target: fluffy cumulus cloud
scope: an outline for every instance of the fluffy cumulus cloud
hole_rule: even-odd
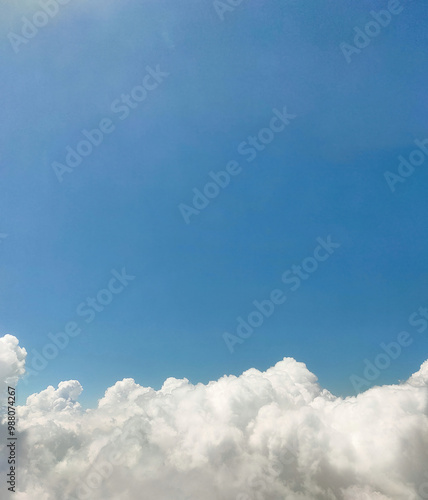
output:
[[[188,380],[167,379],[159,391],[140,386],[131,379],[124,379],[108,389],[95,410],[83,410],[77,401],[82,388],[78,381],[68,381],[29,397],[25,406],[19,408],[20,448],[19,491],[13,497],[17,500],[202,500],[330,500],[412,500],[428,498],[428,361],[407,381],[399,385],[375,387],[355,397],[339,398],[319,386],[316,377],[301,363],[286,357],[264,373],[252,368],[239,376],[225,376],[213,383],[192,385]],[[0,340],[0,362],[11,362],[11,368],[0,373],[15,376],[22,373],[23,352],[19,349],[17,341],[9,336]]]
[[[0,338],[0,382],[8,384],[15,385],[20,377],[25,373],[25,359],[27,354],[24,348],[19,347],[19,343],[17,338],[11,335],[6,335]]]

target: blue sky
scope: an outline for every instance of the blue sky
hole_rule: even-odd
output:
[[[32,360],[32,349],[43,350],[50,333],[61,332],[68,321],[76,321],[84,330],[19,392],[22,398],[60,380],[79,379],[85,390],[81,401],[91,406],[107,387],[127,376],[144,385],[158,387],[170,376],[203,382],[253,367],[265,369],[287,355],[306,363],[324,386],[337,394],[353,394],[349,375],[363,372],[363,358],[373,359],[379,352],[379,343],[393,341],[401,330],[411,330],[415,340],[375,383],[392,383],[410,376],[427,357],[428,337],[409,328],[408,317],[421,306],[428,306],[426,196],[428,158],[392,194],[383,172],[397,172],[399,154],[407,158],[415,148],[414,139],[428,139],[426,87],[427,14],[422,1],[402,2],[403,10],[348,63],[339,44],[353,43],[354,27],[363,27],[386,2],[246,1],[220,19],[212,3],[188,0],[184,6],[173,1],[75,2],[62,6],[55,17],[15,54],[7,34],[21,31],[23,14],[31,17],[40,7],[37,2],[2,7],[0,101],[2,110],[0,152],[2,183],[0,232],[9,235],[1,241],[0,329],[17,336]],[[274,288],[287,289],[281,279],[283,272],[313,254],[317,238],[330,236],[342,245],[231,355],[221,335],[235,330],[237,317],[250,314],[253,301],[266,299]],[[82,129],[95,129],[103,118],[111,119],[116,129],[60,183],[51,164],[64,161],[67,146],[75,147],[83,138]],[[193,188],[202,189],[210,179],[209,172],[222,170],[234,159],[243,168],[206,208],[185,223],[177,206],[192,203]],[[135,278],[89,325],[75,313],[79,304],[107,286],[113,269],[124,269]],[[251,163],[238,153],[238,145],[269,125],[275,109],[284,108],[296,116]],[[110,108],[113,102],[143,82],[147,69],[158,66],[169,75],[123,120]]]

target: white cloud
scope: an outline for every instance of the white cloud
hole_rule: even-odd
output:
[[[11,335],[6,335],[0,338],[0,381],[13,386],[17,383],[17,380],[25,373],[25,358],[27,354],[25,349],[19,347],[19,343],[17,338]]]
[[[399,385],[375,387],[356,397],[338,398],[319,386],[316,378],[302,363],[287,357],[265,372],[251,369],[238,376],[225,376],[213,383],[192,385],[188,380],[167,379],[160,391],[140,386],[131,379],[124,379],[108,389],[96,409],[83,411],[77,400],[82,389],[77,381],[62,382],[57,389],[51,387],[28,398],[26,405],[19,409],[21,445],[17,500],[61,500],[85,498],[93,500],[171,500],[279,500],[331,500],[414,500],[428,497],[428,381],[428,361],[406,382]],[[7,352],[18,352],[17,340],[0,340],[0,360],[7,359]],[[12,368],[10,373],[16,374],[18,368]],[[0,444],[0,457],[5,453]]]

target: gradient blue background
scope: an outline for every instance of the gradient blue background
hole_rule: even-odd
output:
[[[337,394],[354,394],[349,375],[362,373],[364,358],[372,359],[380,352],[379,343],[394,340],[401,330],[409,329],[407,317],[421,305],[428,305],[427,161],[392,194],[385,181],[384,170],[397,171],[398,155],[409,156],[415,138],[427,138],[427,9],[424,1],[400,2],[406,8],[348,64],[339,46],[341,42],[352,43],[355,26],[363,27],[385,1],[245,1],[221,21],[210,1],[132,1],[122,2],[71,2],[16,55],[6,37],[10,30],[20,32],[22,14],[31,15],[40,8],[37,1],[25,8],[5,4],[0,36],[1,179],[0,232],[9,234],[0,243],[0,333],[16,335],[29,353],[27,361],[31,363],[33,349],[41,350],[48,340],[47,333],[61,331],[68,321],[77,319],[76,306],[108,283],[111,268],[124,268],[137,278],[39,374],[19,389],[21,398],[63,380],[78,379],[84,387],[82,403],[93,406],[107,387],[127,376],[158,389],[169,376],[204,382],[253,367],[264,370],[287,355],[306,363],[325,387]],[[249,315],[253,300],[265,299],[273,288],[283,287],[281,273],[312,254],[317,238],[329,235],[343,245],[231,356],[221,336],[225,330],[233,333],[238,315]],[[83,128],[94,128],[104,116],[113,119],[117,129],[60,185],[50,164],[64,159],[66,145],[76,146]],[[203,188],[210,170],[222,170],[229,160],[238,160],[244,169],[211,204],[186,226],[177,206],[191,202],[193,188]],[[141,82],[148,64],[171,74],[123,123],[109,110],[112,101]],[[239,143],[269,123],[274,106],[298,116],[251,164],[236,152]],[[414,334],[415,340],[375,383],[394,383],[411,375],[428,356],[428,335]]]

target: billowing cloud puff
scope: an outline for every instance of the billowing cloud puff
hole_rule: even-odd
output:
[[[82,391],[82,387],[78,381],[68,381],[59,383],[58,389],[54,389],[54,387],[50,386],[45,390],[37,394],[34,394],[27,398],[26,406],[22,408],[21,414],[23,417],[30,416],[33,418],[37,415],[42,415],[44,418],[47,413],[55,417],[56,413],[80,409],[80,405],[76,400]]]
[[[124,379],[108,389],[96,409],[83,411],[77,401],[82,386],[76,381],[62,382],[57,389],[51,387],[28,398],[26,405],[19,408],[21,441],[19,490],[14,497],[18,500],[145,500],[334,500],[414,500],[428,498],[428,361],[406,382],[399,385],[375,387],[355,397],[339,398],[320,387],[315,376],[303,364],[286,357],[264,373],[252,368],[238,377],[228,375],[206,385],[169,378],[158,391],[138,385],[131,379]]]
[[[11,335],[6,335],[0,338],[0,382],[14,386],[25,371],[25,360],[27,353],[24,348],[19,347],[19,343],[17,338]]]

